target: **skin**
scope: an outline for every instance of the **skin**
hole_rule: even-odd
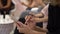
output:
[[[41,0],[35,0],[36,3],[44,7],[45,7],[45,5],[43,1]]]
[[[32,0],[32,4],[29,0],[29,2],[30,3],[26,4],[22,2],[22,4],[28,7],[33,8],[31,7],[36,7],[40,5],[43,7],[45,6],[45,5],[42,0]],[[39,3],[39,1],[40,1],[40,2]],[[27,2],[26,1],[26,3],[27,3]]]
[[[18,27],[19,32],[21,32],[21,33],[25,33],[25,34],[46,34],[46,32],[40,32],[30,29],[30,27],[27,26],[27,25],[23,24],[21,22],[17,22],[16,25]],[[19,23],[17,24],[17,23]],[[26,30],[24,31],[24,30]],[[18,24],[19,24],[19,25]]]
[[[35,15],[33,13],[29,13],[35,16],[34,17],[31,17],[31,19],[29,21],[31,20],[31,21],[34,21],[34,23],[44,22],[44,23],[48,21],[48,16],[45,16],[43,18],[37,18],[40,17],[44,15],[42,13],[36,14]],[[48,30],[47,29],[43,29],[43,28],[37,27],[38,26],[34,27],[35,29],[34,30],[41,32],[42,30],[43,32],[48,32]],[[46,8],[43,8],[42,11],[44,12],[45,11],[49,8],[46,7]],[[26,16],[26,18],[25,18],[26,20],[28,19],[27,17],[29,16]],[[36,25],[32,23],[31,24]],[[29,24],[29,22],[27,22]],[[36,16],[36,17],[35,17]]]
[[[47,5],[45,8],[43,8],[41,12],[42,13],[37,14],[31,13],[29,13],[33,15],[30,20],[32,21],[39,22],[44,22],[48,21],[48,16],[45,16],[43,14],[42,12],[47,11],[48,7]],[[28,17],[27,19],[28,16],[26,16],[25,18],[27,21]],[[43,18],[39,18],[37,17],[42,17],[43,15],[44,17]],[[33,16],[34,16],[34,17],[33,18]]]
[[[0,9],[3,7],[1,1],[1,0],[0,1]]]
[[[27,26],[28,26],[32,29],[40,32],[47,32],[47,29],[44,29],[36,26],[36,23],[43,22],[43,21],[47,21],[48,19],[47,18],[49,17],[39,18],[35,17],[37,18],[32,17],[31,19],[33,20],[27,20],[29,19],[28,15],[25,19],[27,18],[26,22]],[[31,16],[30,15],[30,17],[31,17]]]
[[[0,0],[0,4],[2,7],[3,8],[5,9],[10,7],[11,4],[11,0],[7,0],[7,5],[4,6],[2,5],[1,0]]]

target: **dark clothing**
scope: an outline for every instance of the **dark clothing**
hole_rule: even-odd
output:
[[[60,34],[60,8],[57,4],[56,6],[49,5],[48,12],[49,10],[48,14],[49,18],[48,16],[48,23],[47,28],[49,32],[47,33],[52,34]]]
[[[6,14],[10,14],[10,11],[15,8],[15,6],[11,0],[11,4],[9,8],[7,9],[0,9],[0,13],[3,14],[4,14],[4,11],[6,11]],[[5,6],[7,4],[7,0],[0,0],[2,1],[2,5]]]

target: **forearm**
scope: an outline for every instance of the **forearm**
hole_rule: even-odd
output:
[[[36,21],[39,22],[47,22],[48,20],[48,16],[43,17],[45,18],[40,18]]]
[[[40,32],[34,31],[30,34],[47,34],[44,32]]]
[[[11,4],[11,0],[7,0],[7,5],[6,5],[2,8],[9,8]]]
[[[0,8],[4,7],[3,6],[1,0],[0,1]]]
[[[44,29],[40,27],[36,26],[34,29],[35,31],[44,32],[48,32],[48,30],[46,29]]]
[[[38,17],[42,17],[45,16],[41,13],[34,15],[34,16]]]
[[[40,32],[32,30],[33,31],[31,31],[27,33],[24,34],[47,34],[44,32]]]
[[[35,4],[34,0],[31,4],[29,2],[28,4],[22,3],[24,5],[31,8],[36,7],[37,7]]]

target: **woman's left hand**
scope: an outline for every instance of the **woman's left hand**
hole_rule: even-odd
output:
[[[25,33],[26,33],[26,34],[30,32],[31,30],[32,29],[28,26],[20,22],[18,22],[16,23],[17,29],[20,31],[18,32]]]

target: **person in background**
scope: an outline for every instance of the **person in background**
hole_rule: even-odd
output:
[[[0,0],[0,5],[1,3],[0,8],[1,6],[0,10],[1,14],[4,14],[4,11],[6,11],[6,14],[9,14],[12,9],[14,9],[14,5],[11,1],[13,0]]]
[[[10,10],[13,10],[15,7],[14,2],[13,4],[12,0],[0,0],[0,18],[1,18],[0,21],[0,34],[10,34],[10,33],[13,29],[13,21],[10,16],[10,15],[12,11]],[[2,16],[2,19],[1,17]],[[7,26],[7,24],[8,24],[8,25]]]

